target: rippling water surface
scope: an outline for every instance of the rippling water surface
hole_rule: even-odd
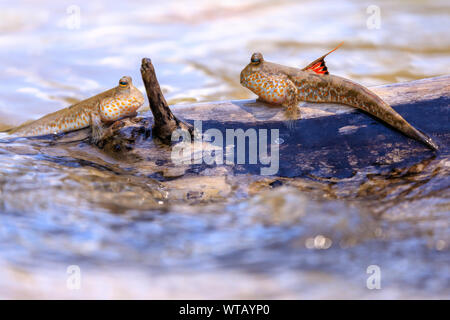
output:
[[[271,181],[253,177],[227,176],[226,169],[159,181],[148,178],[154,167],[139,171],[130,163],[118,161],[85,144],[75,148],[37,139],[11,141],[2,133],[0,143],[0,297],[23,297],[278,298],[371,298],[450,297],[449,250],[449,157],[446,153],[387,172],[373,167],[346,179],[315,179],[304,177],[283,180],[277,189]],[[368,86],[436,76],[450,73],[449,1],[378,1],[381,17],[380,29],[369,29],[366,24],[368,3],[357,1],[196,1],[129,1],[112,4],[106,1],[32,1],[0,2],[0,129],[33,119],[114,86],[122,75],[131,75],[137,87],[144,90],[139,71],[141,57],[151,57],[169,103],[176,105],[189,102],[252,98],[251,94],[239,85],[239,73],[254,51],[261,51],[268,60],[295,66],[304,66],[344,40],[345,45],[326,59],[330,72],[353,79]],[[80,266],[83,276],[83,290],[68,291],[66,268],[70,265]],[[382,272],[382,290],[367,290],[368,265],[380,265]]]

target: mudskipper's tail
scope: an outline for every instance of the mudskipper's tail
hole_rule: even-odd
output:
[[[362,92],[365,92],[360,96],[363,103],[365,99],[366,104],[362,104],[354,105],[358,108],[362,109],[378,118],[404,134],[416,140],[421,142],[433,150],[438,150],[439,148],[437,144],[426,134],[415,128],[410,124],[388,104],[373,92],[361,86],[363,88]]]
[[[408,130],[408,132],[405,132],[406,134],[415,139],[423,143],[433,150],[437,151],[438,149],[439,151],[439,146],[426,134],[419,130],[411,126],[411,129],[413,130]]]
[[[438,150],[439,148],[437,144],[425,133],[415,128],[409,123],[399,114],[391,107],[386,103],[379,98],[384,112],[378,115],[378,119],[379,118],[387,123],[404,134],[424,144],[433,150]]]

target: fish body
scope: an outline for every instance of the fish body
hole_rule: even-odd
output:
[[[432,149],[437,151],[438,147],[427,135],[412,126],[390,106],[377,95],[365,87],[350,80],[334,75],[330,75],[323,59],[337,48],[317,59],[303,69],[290,67],[266,61],[260,53],[254,53],[251,58],[251,62],[242,70],[240,77],[241,84],[256,94],[262,100],[269,103],[281,105],[291,110],[297,110],[298,103],[302,101],[318,103],[340,103],[363,110],[393,127],[406,135],[423,143]]]
[[[39,119],[13,129],[10,134],[26,137],[60,133],[73,131],[91,126],[92,130],[93,140],[98,141],[104,133],[103,124],[112,122],[124,117],[134,115],[139,108],[144,102],[144,97],[140,91],[133,85],[131,77],[126,76],[121,78],[117,87],[108,90],[63,109],[47,115]]]

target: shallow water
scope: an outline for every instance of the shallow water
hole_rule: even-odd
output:
[[[239,298],[414,298],[449,298],[449,266],[450,160],[447,152],[388,170],[373,165],[352,176],[338,179],[318,176],[272,179],[244,175],[230,176],[227,166],[191,174],[160,178],[158,161],[138,170],[134,161],[115,159],[84,143],[61,144],[41,139],[19,139],[11,141],[2,133],[0,140],[0,297]],[[410,80],[450,73],[449,4],[445,1],[379,2],[381,13],[381,29],[367,29],[366,4],[355,1],[334,2],[294,1],[230,1],[226,3],[198,1],[145,2],[129,1],[111,6],[101,1],[77,2],[81,11],[79,29],[66,3],[43,1],[35,8],[32,1],[0,2],[0,66],[3,71],[0,75],[0,126],[8,127],[38,117],[113,86],[122,75],[131,75],[139,88],[144,89],[139,74],[140,59],[145,56],[152,59],[168,100],[172,103],[250,98],[254,96],[239,86],[238,74],[253,51],[262,51],[268,60],[299,66],[305,65],[343,40],[346,44],[327,59],[329,71],[370,85]],[[68,290],[66,268],[70,265],[80,266],[83,278],[82,290]],[[366,268],[378,264],[382,273],[382,290],[368,290]],[[161,155],[169,151],[159,146]]]

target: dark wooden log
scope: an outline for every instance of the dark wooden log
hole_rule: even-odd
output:
[[[371,88],[413,125],[427,133],[438,143],[441,148],[438,153],[432,151],[422,144],[405,136],[359,110],[341,105],[304,103],[300,105],[301,115],[299,119],[289,121],[282,108],[272,106],[253,100],[222,101],[177,106],[172,115],[159,90],[154,91],[152,86],[148,92],[153,107],[157,106],[154,121],[147,112],[134,119],[124,119],[114,125],[114,134],[104,142],[102,151],[119,161],[121,167],[131,168],[140,174],[161,179],[172,179],[177,176],[192,175],[212,176],[226,172],[227,176],[251,175],[255,177],[260,175],[264,164],[250,164],[247,158],[245,163],[208,165],[203,162],[184,165],[174,164],[171,154],[173,147],[166,143],[174,129],[184,126],[175,120],[177,116],[192,124],[197,120],[202,120],[202,132],[211,129],[217,129],[225,138],[227,130],[266,130],[277,129],[279,133],[279,169],[273,177],[308,177],[316,179],[336,179],[352,177],[362,171],[387,172],[406,169],[417,164],[421,165],[429,160],[448,156],[450,141],[450,76],[440,77]],[[66,141],[79,150],[75,141],[82,131],[64,136],[55,143]],[[158,139],[151,139],[152,135],[158,137],[150,128],[152,125],[164,133],[163,143]],[[203,141],[203,148],[208,149],[211,144]],[[92,151],[85,148],[84,153],[87,158]],[[227,146],[224,144],[222,152],[227,153]],[[246,152],[250,149],[247,141]]]
[[[343,105],[305,103],[300,105],[301,119],[289,121],[282,108],[270,106],[254,100],[221,101],[177,106],[172,114],[165,103],[151,97],[150,101],[160,101],[156,105],[160,114],[157,127],[150,112],[141,113],[138,117],[122,119],[111,127],[112,135],[103,141],[100,149],[86,142],[90,131],[86,129],[55,137],[45,149],[40,149],[50,158],[60,162],[63,155],[67,161],[101,168],[122,175],[142,179],[142,183],[156,179],[169,191],[168,199],[190,203],[228,198],[237,190],[243,194],[249,194],[283,185],[293,186],[310,192],[312,183],[320,198],[324,192],[333,193],[333,184],[339,184],[339,192],[351,194],[355,192],[369,193],[385,188],[376,181],[369,182],[365,189],[358,185],[382,175],[380,182],[401,176],[421,177],[420,172],[447,170],[450,151],[450,75],[434,78],[376,87],[371,88],[413,125],[429,134],[440,146],[439,152],[433,152],[421,143],[407,137],[360,111]],[[203,132],[213,128],[226,137],[227,130],[268,130],[275,129],[279,131],[279,169],[272,175],[262,175],[261,168],[267,168],[268,164],[250,164],[247,157],[245,163],[206,164],[206,162],[181,164],[173,162],[173,150],[180,145],[170,145],[159,139],[152,139],[152,135],[157,136],[150,127],[164,128],[166,142],[170,134],[179,124],[175,117],[181,117],[193,125],[196,120],[201,120]],[[202,148],[207,151],[211,146],[211,142],[202,141]],[[448,188],[448,183],[443,179],[436,188]],[[221,152],[227,153],[230,146],[236,152],[236,146],[224,145]],[[247,141],[245,148],[247,155],[250,147]],[[48,136],[33,140],[44,140],[48,141]],[[155,92],[161,96],[160,90]]]

